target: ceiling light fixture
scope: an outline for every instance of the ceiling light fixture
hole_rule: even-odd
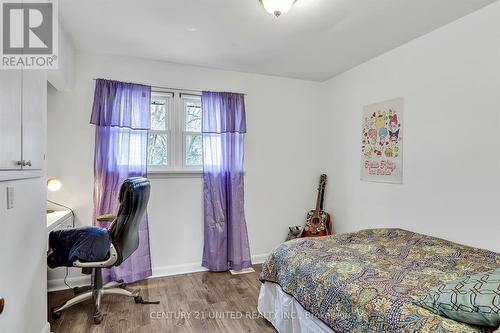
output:
[[[289,11],[297,0],[260,0],[263,6],[268,12],[276,17],[279,17]]]

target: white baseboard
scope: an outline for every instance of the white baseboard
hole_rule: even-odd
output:
[[[67,283],[72,287],[90,285],[91,281],[91,275],[86,275],[80,274],[80,275],[69,277],[67,279]],[[48,292],[63,290],[68,288],[64,282],[64,279],[55,279],[53,280],[48,280],[47,284],[47,288]]]
[[[255,264],[262,264],[266,260],[269,255],[270,254],[259,254],[261,255],[256,255],[252,256],[252,263]]]
[[[192,273],[198,272],[209,271],[204,267],[202,267],[200,261],[195,263],[191,263],[175,265],[170,265],[159,267],[153,267],[153,274],[150,278],[164,277],[169,276]],[[90,284],[90,275],[78,275],[80,276],[68,277],[66,282],[72,287],[81,286]],[[64,283],[64,279],[48,280],[48,290],[49,292],[67,289],[69,288]],[[262,264],[268,256],[268,254],[252,255],[252,264]]]
[[[47,322],[44,327],[41,331],[41,333],[48,333],[52,332],[50,330],[50,324]]]
[[[202,266],[200,262],[191,263],[176,265],[170,265],[154,268],[153,269],[153,275],[150,277],[152,278],[170,276],[184,274],[199,272],[207,271],[209,270]],[[268,256],[268,254],[262,254],[258,255],[252,255],[252,264],[262,264]]]
[[[153,275],[149,278],[154,278],[161,277],[177,275],[191,273],[199,272],[208,271],[206,268],[201,266],[201,263],[187,263],[189,264],[170,265],[153,268]]]

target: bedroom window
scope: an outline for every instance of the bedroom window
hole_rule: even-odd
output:
[[[150,172],[172,172],[201,171],[202,167],[202,148],[201,125],[201,96],[179,92],[153,92],[151,100],[151,129],[149,133],[148,152],[148,167]]]
[[[184,126],[183,133],[183,141],[185,144],[183,151],[184,152],[183,159],[184,165],[190,167],[202,166],[202,147],[201,124],[201,102],[200,97],[186,96],[182,96],[183,116],[184,114],[183,125]]]

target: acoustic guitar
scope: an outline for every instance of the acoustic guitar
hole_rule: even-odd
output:
[[[331,235],[332,232],[331,227],[331,219],[329,214],[323,210],[323,204],[327,177],[324,173],[320,178],[318,190],[318,194],[316,204],[316,209],[309,211],[307,215],[306,222],[302,235],[302,237],[318,237]]]

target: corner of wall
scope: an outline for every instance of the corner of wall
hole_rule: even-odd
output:
[[[48,70],[48,81],[59,91],[70,91],[73,89],[75,82],[75,49],[71,40],[61,25],[59,23],[59,45],[58,64],[58,68],[53,70]]]

